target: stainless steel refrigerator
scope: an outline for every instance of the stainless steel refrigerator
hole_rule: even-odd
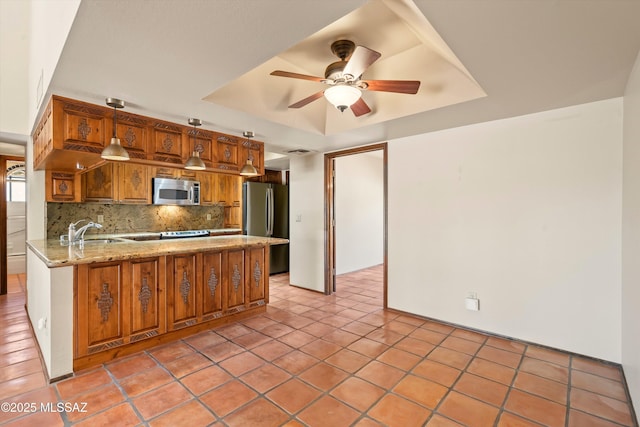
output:
[[[253,182],[245,182],[243,186],[243,234],[247,235],[289,238],[289,221],[288,186],[284,185]],[[270,246],[270,274],[281,273],[289,271],[289,244]]]

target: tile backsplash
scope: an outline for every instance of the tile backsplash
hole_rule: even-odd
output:
[[[103,234],[118,234],[140,232],[153,232],[198,229],[216,229],[223,228],[224,216],[224,208],[220,206],[175,206],[153,205],[110,204],[92,203],[47,203],[47,239],[58,239],[60,235],[67,234],[69,224],[84,218],[89,221],[98,222],[98,214],[103,216],[102,229],[92,229],[87,231],[87,235],[96,233]],[[208,214],[212,216],[210,220],[206,219]]]

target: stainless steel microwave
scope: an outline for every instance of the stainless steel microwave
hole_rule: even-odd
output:
[[[200,181],[185,180],[162,178],[153,178],[153,196],[152,198],[153,204],[164,205],[200,205]]]

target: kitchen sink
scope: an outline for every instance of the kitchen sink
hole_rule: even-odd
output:
[[[90,244],[103,244],[112,243],[123,242],[127,241],[124,239],[114,238],[110,238],[96,239],[90,238],[88,239],[84,239],[83,242],[85,245]]]

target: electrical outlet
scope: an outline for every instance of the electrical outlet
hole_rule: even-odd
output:
[[[97,215],[97,222],[99,223],[103,223],[104,221],[104,215]]]
[[[211,220],[212,218],[211,214],[207,214],[206,217],[207,220]]]

